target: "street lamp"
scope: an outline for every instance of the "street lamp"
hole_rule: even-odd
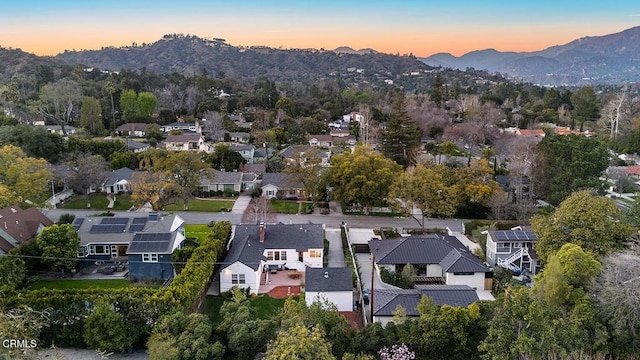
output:
[[[52,200],[53,208],[56,209],[56,204],[55,187],[55,182],[52,178],[51,182],[52,194]]]

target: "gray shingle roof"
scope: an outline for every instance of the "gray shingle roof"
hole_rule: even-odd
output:
[[[308,291],[324,292],[329,291],[349,291],[353,290],[352,271],[350,268],[343,267],[345,268],[307,268],[305,272],[305,290]]]
[[[130,181],[133,177],[133,170],[127,167],[124,167],[119,169],[111,171],[107,176],[104,181],[103,186],[111,186],[115,185],[118,181],[125,180]]]
[[[387,240],[369,240],[369,246],[371,253],[375,256],[377,264],[387,265],[406,264],[439,264],[447,272],[488,272],[489,270],[479,259],[469,252],[467,248],[455,237],[446,235],[428,234],[427,235],[406,237],[406,238]]]
[[[78,230],[82,246],[90,244],[129,244],[134,236],[135,232],[130,232],[129,229],[133,220],[129,220],[127,226],[123,232],[119,233],[94,233],[90,232],[92,226],[101,223],[104,217],[85,217]],[[176,215],[170,215],[166,216],[160,216],[159,220],[155,221],[147,221],[144,225],[143,230],[138,232],[157,233],[168,233],[174,231],[184,223],[183,219]],[[148,217],[148,214],[132,213],[120,213],[115,217],[120,218],[126,218],[130,219],[144,217]]]
[[[163,141],[166,143],[175,143],[194,142],[198,142],[202,136],[198,134],[183,134],[181,135],[170,135]]]
[[[208,186],[212,184],[241,184],[242,180],[242,172],[225,172],[214,169],[213,172],[213,180],[206,176],[201,176],[201,186]]]
[[[436,305],[448,305],[460,307],[465,307],[478,300],[478,297],[474,289],[465,285],[426,285],[420,286],[415,289],[401,290],[379,290],[374,292],[374,316],[392,316],[398,306],[402,306],[406,311],[408,316],[418,316],[417,307],[423,294],[432,299]]]
[[[310,249],[323,249],[323,226],[320,224],[280,224],[269,224],[265,225],[265,240],[261,243],[259,240],[260,225],[237,225],[235,229],[234,236],[231,243],[231,247],[225,259],[223,269],[232,264],[238,261],[255,270],[259,268],[260,260],[266,260],[263,254],[266,249],[296,249],[296,251],[306,251]]]
[[[280,189],[304,189],[304,185],[299,181],[290,173],[264,173],[263,176],[261,186],[272,185]]]
[[[130,149],[134,150],[143,149],[149,148],[150,146],[149,144],[140,142],[127,138],[126,140],[127,148]]]
[[[280,151],[280,155],[284,158],[292,158],[297,151],[298,153],[307,151],[310,147],[309,145],[299,145],[293,146],[291,145],[286,148]]]

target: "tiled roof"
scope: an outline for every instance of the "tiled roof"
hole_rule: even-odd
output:
[[[478,300],[478,297],[474,289],[465,285],[426,285],[419,286],[415,289],[401,290],[379,290],[374,292],[374,316],[392,316],[399,305],[406,310],[407,316],[418,316],[417,307],[423,295],[432,299],[436,305],[448,305],[461,307],[465,307]]]
[[[225,259],[223,269],[238,261],[255,270],[259,268],[260,260],[266,260],[263,254],[266,249],[296,249],[296,251],[306,251],[309,249],[323,249],[323,226],[319,224],[269,224],[265,225],[265,238],[264,242],[260,242],[260,225],[236,225],[234,235],[231,243],[231,247]]]
[[[305,271],[305,290],[308,291],[322,292],[331,291],[353,291],[352,269],[344,267],[343,268],[307,268]]]

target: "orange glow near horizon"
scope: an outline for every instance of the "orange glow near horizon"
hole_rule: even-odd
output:
[[[582,29],[568,25],[561,27],[518,27],[514,28],[482,27],[471,29],[462,28],[428,32],[400,30],[393,34],[381,28],[366,32],[345,33],[343,28],[329,29],[309,28],[297,30],[291,30],[286,28],[257,31],[259,27],[240,29],[235,29],[227,34],[210,30],[211,24],[206,27],[194,25],[184,28],[180,31],[163,31],[159,29],[162,25],[147,26],[143,31],[124,25],[115,29],[111,26],[100,25],[84,27],[85,31],[78,32],[77,23],[73,25],[62,25],[52,29],[44,25],[16,28],[0,34],[0,46],[18,48],[37,55],[55,55],[67,50],[93,50],[112,46],[116,47],[155,42],[166,33],[187,33],[203,37],[221,37],[226,39],[229,44],[236,46],[264,45],[276,48],[323,48],[328,50],[343,46],[348,46],[355,49],[370,48],[380,52],[405,54],[412,53],[417,56],[424,57],[437,53],[444,52],[459,56],[471,51],[492,48],[501,51],[537,51],[556,45],[561,45],[587,35],[601,35],[614,32],[609,29],[605,29],[598,33],[584,34]]]

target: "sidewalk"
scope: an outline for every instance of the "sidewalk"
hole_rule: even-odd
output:
[[[252,200],[251,195],[247,194],[240,194],[236,200],[233,207],[231,211],[232,214],[242,215]]]

